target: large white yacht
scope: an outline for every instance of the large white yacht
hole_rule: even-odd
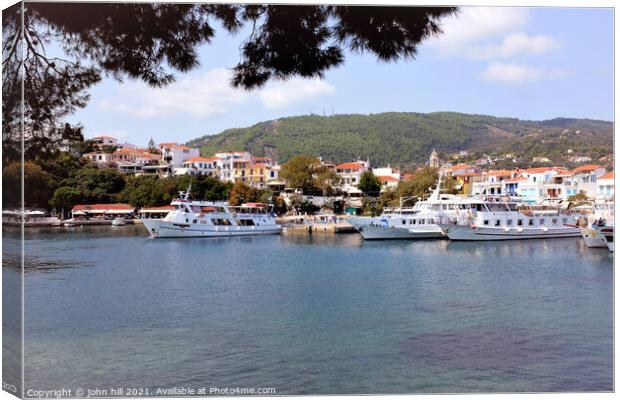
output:
[[[575,237],[580,236],[580,229],[576,224],[576,220],[569,210],[558,205],[528,205],[510,200],[499,198],[490,198],[483,200],[479,200],[462,204],[460,215],[455,223],[441,224],[442,228],[451,240],[478,241],[524,239]]]
[[[428,199],[419,201],[411,208],[385,208],[379,217],[348,217],[347,221],[367,240],[386,239],[408,239],[441,238],[446,237],[438,223],[446,223],[457,218],[458,204],[462,201],[459,196],[444,194],[440,195],[440,189],[441,175],[436,186]]]
[[[156,238],[241,236],[265,234],[279,234],[281,229],[280,225],[276,224],[275,216],[270,210],[268,205],[256,203],[247,203],[241,206],[230,206],[225,202],[210,202],[189,200],[191,188],[184,192],[180,192],[180,198],[176,199],[171,202],[175,209],[171,211],[162,219],[141,219],[151,236]]]

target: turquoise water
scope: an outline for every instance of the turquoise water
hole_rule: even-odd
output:
[[[613,383],[613,258],[606,249],[586,249],[580,239],[474,243],[439,241],[363,242],[358,235],[290,235],[221,239],[149,239],[141,226],[28,230],[26,246],[28,269],[26,273],[25,366],[25,389],[86,388],[148,388],[199,387],[276,388],[276,394],[340,393],[423,393],[553,391],[612,391]],[[19,275],[5,268],[4,279],[14,280]]]

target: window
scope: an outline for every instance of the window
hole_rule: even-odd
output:
[[[495,226],[500,226],[500,220],[495,220]]]
[[[402,220],[402,224],[405,225],[406,224],[406,220]]]
[[[512,226],[513,220],[507,220],[506,223],[507,226]]]
[[[528,224],[529,226],[533,226],[534,224],[534,223],[533,219],[529,219]]]
[[[539,222],[540,225],[544,225],[545,223],[545,219],[543,218],[541,218]]]
[[[563,218],[562,219],[562,223],[565,224],[567,223],[567,218],[565,217]]]
[[[518,220],[517,221],[517,225],[519,226],[523,226],[523,221],[524,220],[520,219]]]
[[[489,220],[484,220],[483,223],[485,225],[489,225]]]
[[[557,224],[557,220],[558,222],[557,218],[552,218],[552,220],[551,220],[553,224]]]

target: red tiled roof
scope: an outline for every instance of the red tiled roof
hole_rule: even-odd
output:
[[[510,176],[512,175],[512,171],[508,170],[490,170],[488,171],[483,173],[482,175],[487,176]]]
[[[76,205],[73,207],[73,211],[79,211],[102,210],[134,210],[135,208],[129,204],[121,203],[115,203],[111,204],[103,204],[81,205]]]
[[[93,139],[116,139],[115,137],[107,136],[97,136],[95,137],[91,138]]]
[[[585,165],[576,168],[572,171],[573,173],[582,172],[592,171],[603,167],[599,165]]]
[[[336,169],[348,169],[357,170],[361,168],[362,166],[362,164],[357,162],[352,162],[348,163],[344,163],[336,165]]]
[[[379,180],[383,182],[397,182],[400,180],[396,178],[391,176],[378,176]]]
[[[250,167],[253,168],[257,169],[263,168],[267,168],[268,166],[266,164],[262,163],[256,163],[258,164],[254,164]]]
[[[202,162],[206,162],[213,161],[213,159],[217,160],[217,158],[213,157],[212,158],[208,158],[197,156],[198,157],[193,157],[183,162],[185,163],[183,164],[187,163]]]
[[[445,168],[448,173],[449,172],[455,171],[461,169],[466,169],[475,168],[467,164],[458,164],[450,167]]]
[[[599,177],[598,178],[599,180],[604,179],[614,179],[614,171],[611,171]]]
[[[516,178],[512,178],[505,181],[506,182],[510,183],[511,182],[515,182],[527,180],[527,178],[523,177],[514,177]]]
[[[168,142],[164,143],[160,143],[159,146],[160,147],[171,147],[176,146],[179,144],[176,142]]]

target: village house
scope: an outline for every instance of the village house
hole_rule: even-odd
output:
[[[472,194],[472,185],[475,178],[480,176],[480,169],[474,166],[466,164],[458,164],[456,165],[442,168],[442,172],[448,177],[451,177],[455,182],[455,189],[461,194]]]
[[[589,198],[596,198],[598,191],[597,183],[598,177],[605,175],[606,171],[604,167],[597,165],[585,165],[576,168],[565,175],[563,182],[564,192],[566,197],[582,192]]]
[[[381,191],[392,190],[396,188],[401,179],[400,170],[396,168],[392,168],[388,165],[387,167],[373,168],[372,171],[375,176],[380,180],[381,184]]]
[[[96,147],[100,148],[106,146],[112,146],[116,147],[117,145],[117,139],[113,137],[109,136],[98,136],[90,139]]]
[[[107,204],[77,205],[74,206],[71,212],[73,219],[88,219],[92,218],[101,219],[113,219],[117,217],[124,217],[126,218],[133,217],[135,213],[135,208],[129,204],[121,203],[114,204]]]
[[[216,177],[219,176],[217,163],[220,160],[216,157],[204,157],[196,156],[198,157],[193,157],[183,162],[183,167],[186,174],[191,175],[200,175]]]
[[[359,184],[362,174],[370,169],[369,162],[358,160],[358,161],[339,164],[336,167],[335,171],[340,179],[342,192],[343,191],[349,194],[357,194],[361,193],[357,186]]]
[[[169,164],[173,169],[178,168],[183,168],[183,163],[191,158],[199,156],[199,149],[190,147],[183,145],[179,145],[176,143],[163,143],[159,145],[161,152],[161,159],[164,164]]]
[[[505,194],[504,187],[504,181],[514,177],[514,172],[506,170],[490,170],[472,178],[472,189],[471,194],[478,195],[484,194],[489,195],[500,195]]]
[[[82,156],[87,159],[98,164],[104,164],[108,163],[112,161],[112,153],[107,153],[100,151],[96,151],[94,152],[84,153]]]
[[[597,193],[596,198],[602,200],[614,200],[614,172],[612,171],[598,177],[597,182]]]

